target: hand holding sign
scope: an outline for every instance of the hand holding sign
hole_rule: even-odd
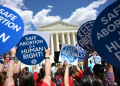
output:
[[[79,47],[74,46],[66,44],[62,44],[62,47],[61,48],[59,62],[60,60],[63,64],[63,62],[69,60],[69,64],[70,63],[74,65],[78,65],[76,63],[78,62],[76,62],[78,59],[77,60],[78,56],[78,52],[80,51]]]
[[[46,48],[44,46],[45,52],[45,57],[49,57],[51,55],[51,51],[49,47],[46,51]]]
[[[30,34],[23,36],[20,41],[17,45],[18,47],[17,54],[16,54],[19,60],[25,64],[30,65],[35,65],[39,63],[44,60],[45,55],[48,56],[49,56],[50,52],[50,50],[51,49],[45,50],[46,54],[44,54],[44,47],[47,49],[48,47],[46,41],[41,36],[34,34]]]
[[[18,47],[17,46],[14,50],[13,47],[9,52],[9,54],[11,57],[15,57],[16,56],[16,52]]]

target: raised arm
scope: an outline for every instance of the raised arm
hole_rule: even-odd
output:
[[[36,72],[37,72],[36,67],[36,65],[33,65],[32,67],[33,73]]]
[[[108,67],[107,71],[113,73],[113,69],[112,65],[111,65],[107,63],[107,67]]]
[[[50,47],[47,51],[44,47],[45,51],[45,76],[43,80],[43,82],[47,83],[49,86],[51,86],[51,69],[50,58],[49,57],[51,53]]]
[[[88,69],[88,60],[89,54],[93,52],[94,48],[89,48],[89,50],[86,54],[84,60],[84,64],[83,65],[84,71]]]
[[[17,64],[14,70],[14,80],[16,80],[19,72],[20,72],[21,66],[21,62],[18,60]]]
[[[19,73],[21,68],[21,62],[18,60],[17,64],[14,70],[14,73]]]
[[[0,67],[0,72],[3,72],[4,71],[5,61],[6,58],[6,54],[3,54],[2,57],[2,59]]]
[[[77,59],[77,71],[78,71],[82,70],[79,68],[79,64]]]
[[[10,59],[9,64],[7,70],[6,78],[5,85],[6,86],[10,86],[14,85],[13,75],[14,73],[14,68],[15,58],[17,47],[16,49],[12,49],[9,51],[10,55],[9,61]]]
[[[92,53],[92,54],[95,64],[97,64],[97,62],[95,58],[95,53]]]
[[[68,65],[68,61],[67,61],[65,70],[64,81],[64,86],[69,86],[68,77],[69,79],[69,75],[68,72],[69,74]]]

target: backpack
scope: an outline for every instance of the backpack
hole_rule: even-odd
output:
[[[56,86],[60,86],[61,82],[63,82],[63,80],[61,79],[62,78],[57,75],[58,80],[57,78],[55,85],[56,83]]]
[[[73,78],[72,77],[73,85],[76,86],[80,86],[78,82]]]

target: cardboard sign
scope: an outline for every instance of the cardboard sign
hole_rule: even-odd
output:
[[[48,48],[46,41],[41,36],[34,34],[29,34],[24,36],[23,36],[20,41],[16,46],[18,46],[18,49],[16,54],[18,59],[23,63],[29,65],[35,65],[39,63],[44,60],[44,46],[47,50]]]
[[[77,40],[79,44],[83,49],[88,50],[89,50],[90,47],[93,47],[92,43],[91,36],[93,25],[95,21],[93,20],[88,22],[87,22],[80,27],[77,33]]]
[[[0,49],[1,47],[0,51],[0,55],[4,54],[5,53],[11,49],[18,43],[22,36],[24,31],[24,24],[22,19],[17,13],[10,9],[2,6],[0,6]]]
[[[103,60],[112,65],[118,68],[120,68],[120,14],[119,16],[120,12],[120,2],[119,0],[115,2],[110,5],[101,12],[97,18],[93,27],[92,34],[92,42],[95,49]]]
[[[77,65],[77,61],[78,59],[77,60],[80,49],[78,47],[66,44],[62,44],[62,47],[61,48],[59,62],[60,60],[63,64],[64,60],[66,62],[68,60],[70,61],[68,62],[74,65]]]
[[[85,57],[87,50],[84,50],[77,42],[76,46],[80,48],[80,51],[78,57],[78,62],[83,61]],[[89,59],[92,55],[93,54],[89,54]]]

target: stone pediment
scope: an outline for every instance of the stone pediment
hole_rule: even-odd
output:
[[[39,27],[38,28],[40,29],[47,28],[45,29],[50,28],[62,28],[75,27],[81,27],[77,25],[75,25],[61,21],[57,21],[52,23]]]

